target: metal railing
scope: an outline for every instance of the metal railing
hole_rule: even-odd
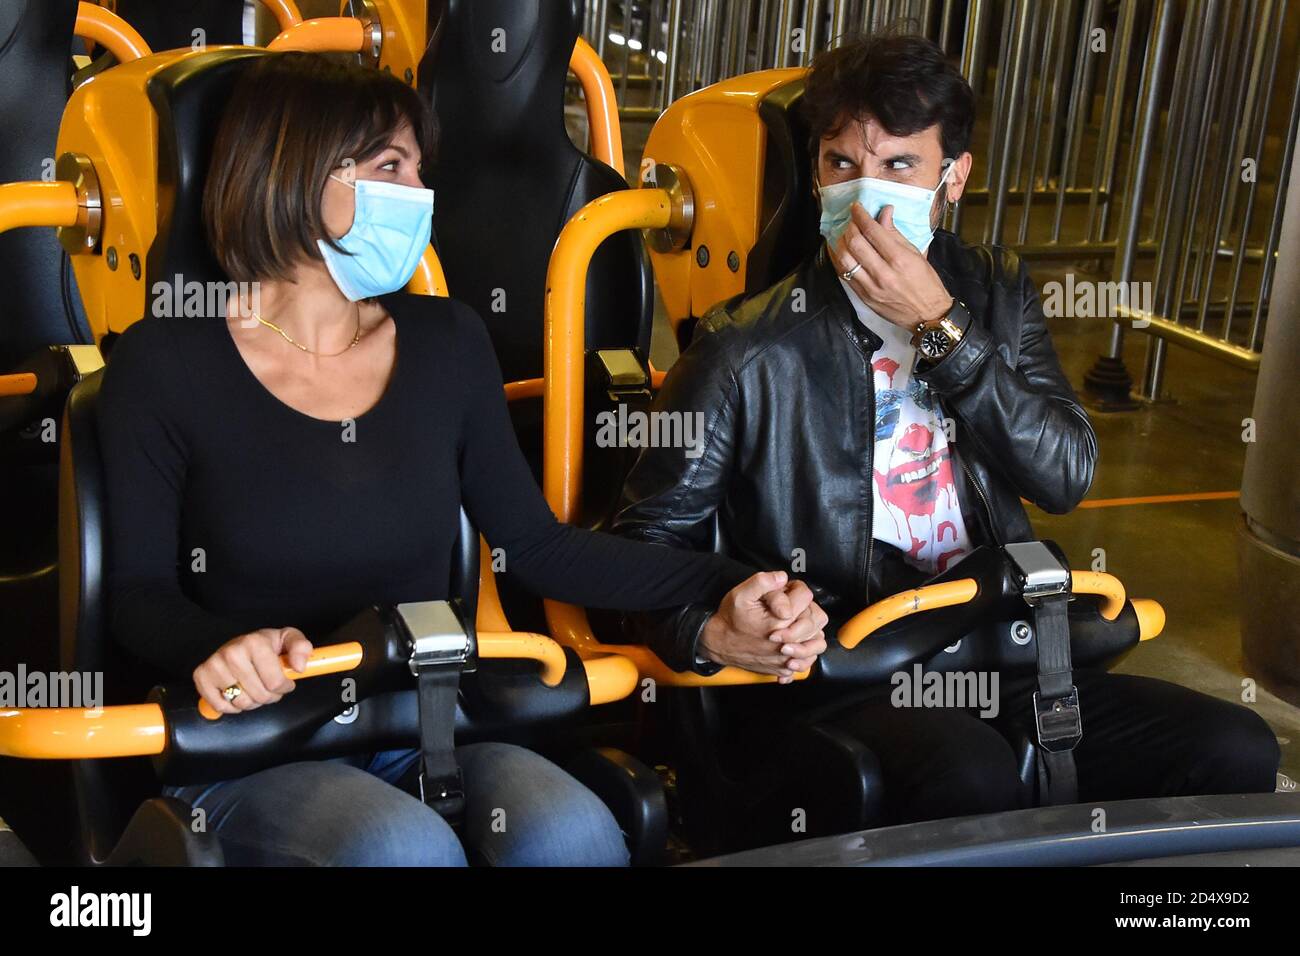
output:
[[[1153,399],[1162,391],[1166,342],[1172,341],[1251,368],[1259,362],[1287,181],[1300,113],[1300,11],[1292,0],[699,0],[587,0],[583,30],[611,71],[623,121],[653,121],[672,100],[732,75],[760,69],[809,64],[816,53],[848,34],[896,28],[928,35],[958,61],[979,98],[975,173],[949,224],[968,241],[1006,243],[1030,258],[1082,263],[1122,289],[1142,288],[1142,297],[1118,310],[1107,354],[1088,377],[1091,388],[1128,393],[1121,357],[1125,330],[1135,327],[1151,335],[1140,392]]]

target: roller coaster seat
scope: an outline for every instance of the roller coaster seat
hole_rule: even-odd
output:
[[[628,188],[623,175],[574,146],[564,125],[564,95],[570,57],[579,34],[581,4],[575,0],[447,0],[431,18],[435,38],[419,67],[419,87],[430,96],[440,127],[439,156],[430,180],[436,195],[434,224],[446,247],[439,249],[452,293],[475,308],[487,323],[506,382],[539,377],[543,366],[543,305],[550,254],[562,227],[586,203],[607,193]],[[623,233],[610,238],[594,257],[587,281],[587,349],[635,349],[643,359],[648,356],[653,308],[653,278],[638,234]]]
[[[35,670],[57,667],[54,643],[46,638],[57,626],[56,544],[58,423],[66,393],[84,372],[98,366],[100,360],[82,310],[68,256],[51,228],[16,228],[0,231],[0,260],[5,266],[5,301],[0,313],[0,376],[34,377],[34,392],[0,395],[0,522],[6,530],[0,537],[0,670],[12,672],[20,661]],[[51,179],[59,122],[68,94],[77,0],[15,0],[0,5],[0,69],[8,79],[0,88],[0,185]],[[38,853],[49,843],[40,831],[43,815],[72,812],[63,805],[67,775],[64,768],[0,761],[5,811]]]
[[[0,153],[0,183],[48,179],[60,121],[68,95],[68,82],[77,0],[26,0],[7,4],[0,14],[0,64],[8,77],[23,79],[0,85],[0,132],[4,133],[5,147]],[[0,261],[4,262],[9,279],[0,342],[0,372],[9,372],[34,353],[47,347],[91,341],[78,305],[68,257],[51,229],[22,229],[0,233]]]
[[[95,419],[102,371],[87,378],[72,390],[65,408],[59,482],[60,644],[61,667],[66,671],[102,672],[108,701],[141,702],[159,675],[142,671],[138,662],[129,661],[107,634],[105,599],[105,540],[107,519],[101,457]],[[221,865],[221,848],[212,836],[192,831],[189,810],[180,801],[160,796],[158,784],[146,757],[107,761],[89,760],[74,762],[73,778],[80,837],[78,851],[81,862],[110,864],[148,862],[160,864]]]
[[[224,741],[211,735],[215,723],[198,718],[193,687],[173,684],[148,693],[165,678],[127,655],[107,634],[105,540],[112,528],[105,507],[101,453],[95,424],[102,372],[75,386],[66,406],[60,480],[60,649],[64,671],[104,673],[107,703],[139,703],[148,695],[179,718],[168,726],[168,749],[150,765],[146,758],[76,761],[73,769],[83,860],[92,863],[218,864],[221,859],[218,843],[190,829],[190,808],[159,794],[160,782],[191,783],[236,776],[284,761],[288,752],[296,759],[323,758],[347,753],[414,745],[420,739],[417,693],[391,676],[407,668],[404,658],[381,675],[374,668],[356,671],[359,703],[348,722],[333,721],[343,695],[327,678],[312,678],[282,703],[239,716],[241,738],[232,753],[219,752]],[[576,653],[568,649],[565,676],[555,688],[542,686],[532,661],[480,661],[476,673],[462,677],[456,712],[456,743],[487,739],[532,743],[531,729],[547,740],[591,703],[583,665]],[[628,838],[634,863],[657,863],[666,844],[667,820],[663,794],[653,770],[612,747],[594,750],[578,744],[550,752],[610,806]],[[471,634],[479,571],[478,534],[462,510],[450,588],[468,610],[462,615]],[[365,613],[357,619],[371,628]]]
[[[682,798],[699,829],[692,837],[719,853],[789,839],[791,807],[805,808],[811,835],[850,832],[879,824],[882,806],[880,767],[875,755],[858,740],[821,720],[840,698],[847,701],[867,689],[887,687],[895,674],[920,666],[923,673],[995,672],[1006,678],[1034,675],[1038,661],[1033,612],[1022,597],[1021,583],[1005,548],[983,546],[925,584],[973,579],[979,587],[971,600],[891,621],[850,649],[836,639],[846,621],[833,619],[827,628],[828,649],[818,660],[805,688],[810,693],[808,709],[793,714],[763,749],[747,745],[753,726],[752,688],[676,687],[670,692],[671,736]],[[1067,609],[1074,667],[1112,667],[1142,639],[1146,626],[1132,600],[1110,609],[1097,593],[1073,593]],[[1036,734],[1032,725],[1003,727],[1014,752],[1025,805],[1034,805],[1041,795]],[[713,550],[727,551],[725,536],[714,517]],[[1043,542],[1063,567],[1066,557],[1053,542]]]
[[[427,179],[435,192],[434,226],[451,294],[474,307],[487,325],[506,383],[536,379],[543,375],[543,309],[551,254],[563,226],[590,200],[628,187],[622,174],[575,147],[564,125],[564,98],[570,57],[579,34],[580,3],[570,0],[444,0],[429,10],[432,40],[418,70],[419,87],[431,100],[440,128],[437,162]],[[596,527],[610,514],[635,451],[596,445],[596,417],[622,403],[639,409],[649,406],[649,352],[654,303],[653,277],[640,235],[623,231],[605,240],[592,259],[585,286],[586,380],[582,512],[576,523]],[[540,483],[542,466],[542,399],[536,395],[511,401],[511,417],[522,449]],[[500,576],[501,602],[514,625],[539,630],[545,626],[540,606],[507,573]]]

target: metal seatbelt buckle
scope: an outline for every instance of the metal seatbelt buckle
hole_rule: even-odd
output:
[[[1032,606],[1043,598],[1069,592],[1071,581],[1070,571],[1042,541],[1033,541],[1007,544],[1002,548],[1017,572],[1022,595],[1026,602]]]
[[[453,775],[439,778],[431,783],[426,790],[426,774],[422,769],[418,777],[420,800],[427,805],[463,802],[464,796],[464,789],[463,772],[458,768]]]
[[[1063,697],[1043,699],[1039,691],[1033,693],[1033,702],[1038,743],[1046,752],[1056,753],[1072,751],[1082,738],[1081,714],[1077,686],[1071,686],[1070,693]]]
[[[409,666],[412,674],[418,676],[422,668],[445,665],[467,665],[474,655],[474,641],[455,607],[448,601],[429,601],[399,604],[396,608],[397,617],[410,644]],[[462,667],[467,672],[473,667]]]

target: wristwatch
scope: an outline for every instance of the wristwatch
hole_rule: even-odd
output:
[[[958,307],[965,309],[958,300],[954,299],[952,305],[947,313],[936,320],[922,321],[915,328],[911,343],[918,351],[923,359],[930,363],[937,363],[953,351],[960,342],[963,335],[962,328],[953,321],[952,314]]]

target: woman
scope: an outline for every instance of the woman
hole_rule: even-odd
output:
[[[100,418],[112,523],[110,601],[112,633],[135,655],[175,676],[190,674],[201,697],[229,716],[278,702],[294,685],[280,673],[279,654],[301,669],[313,644],[365,605],[446,598],[460,505],[523,582],[551,599],[618,609],[650,609],[693,601],[719,607],[710,625],[738,640],[771,639],[752,667],[788,680],[824,650],[823,615],[806,588],[777,572],[754,575],[731,560],[631,542],[558,524],[541,496],[514,441],[495,358],[481,320],[459,302],[400,294],[429,240],[432,194],[420,185],[420,165],[432,145],[431,122],[415,92],[387,75],[308,53],[263,57],[240,78],[218,132],[203,203],[211,247],[232,281],[256,284],[257,296],[232,295],[224,319],[149,318],[132,326],[115,344],[105,377]],[[627,862],[621,834],[605,806],[563,770],[524,748],[488,743],[457,748],[467,790],[463,840],[412,793],[418,753],[411,750],[284,765],[237,780],[168,790],[204,811],[232,863],[462,865],[469,859],[497,864],[616,865]]]

